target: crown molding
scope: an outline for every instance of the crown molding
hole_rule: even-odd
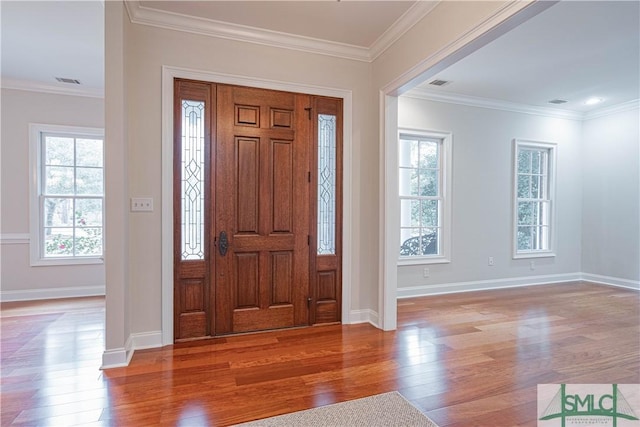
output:
[[[220,21],[159,10],[143,6],[138,0],[124,1],[127,12],[132,23],[214,37],[312,53],[365,62],[371,62],[381,54],[434,8],[439,1],[430,2],[418,1],[410,8],[396,21],[370,47],[366,47],[295,35],[287,33]]]
[[[583,113],[558,109],[521,104],[506,101],[456,94],[446,93],[435,93],[423,88],[417,87],[405,93],[401,96],[407,97],[447,103],[500,110],[512,112],[544,116],[574,120],[583,120],[585,116]]]
[[[142,24],[167,29],[226,39],[314,53],[355,60],[369,62],[370,60],[369,50],[363,47],[300,36],[242,25],[230,23],[154,9],[143,6],[137,1],[125,1],[126,8],[131,22],[135,24]]]
[[[369,49],[370,61],[374,60],[378,57],[428,14],[439,4],[441,0],[433,1],[421,1],[417,1],[397,20],[373,43]]]
[[[551,108],[547,107],[541,107],[498,100],[450,93],[437,93],[421,87],[417,87],[403,94],[402,96],[411,98],[469,106],[494,109],[519,113],[538,115],[559,118],[584,121],[632,110],[640,109],[640,99],[636,99],[611,106],[605,107],[585,113],[581,112]]]
[[[97,88],[89,88],[81,86],[63,86],[33,81],[6,78],[2,78],[0,82],[1,89],[8,89],[28,91],[46,93],[60,95],[76,96],[98,98],[104,98],[104,90]]]
[[[630,111],[640,108],[640,99],[637,99],[611,106],[600,108],[584,114],[584,120],[589,120],[623,112]]]

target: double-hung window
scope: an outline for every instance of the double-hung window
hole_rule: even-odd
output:
[[[48,125],[30,124],[30,131],[32,176],[31,189],[31,265],[81,264],[102,262],[104,240],[103,225],[104,199],[104,138],[102,129]]]
[[[451,134],[438,132],[407,130],[400,130],[399,141],[399,187],[400,209],[400,264],[449,262],[450,230],[450,210]]]
[[[521,140],[514,140],[514,223],[514,258],[521,258],[547,256],[554,256],[553,237],[555,232],[554,221],[554,195],[555,157],[556,145],[551,143],[545,143]]]

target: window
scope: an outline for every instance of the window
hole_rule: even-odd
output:
[[[103,252],[104,175],[103,156],[104,137],[102,129],[30,124],[31,162],[33,177],[31,184],[31,265],[41,265],[100,263]]]
[[[335,115],[323,114],[318,114],[318,187],[317,192],[318,196],[317,229],[317,254],[322,255],[328,254],[332,255],[336,253],[336,160],[337,118]]]
[[[514,149],[514,258],[538,257],[543,256],[554,256],[552,238],[554,232],[553,217],[555,162],[555,144],[519,140],[515,140]]]
[[[181,260],[205,260],[205,254],[205,162],[205,154],[208,150],[205,139],[205,101],[181,99],[181,105],[182,127],[181,132],[181,151],[180,155],[181,187],[180,195],[181,203],[180,217],[181,221]]]
[[[448,262],[450,226],[450,184],[451,135],[446,133],[401,130],[399,140],[399,185],[400,207],[400,264]]]

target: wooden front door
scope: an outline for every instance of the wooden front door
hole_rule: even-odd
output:
[[[310,122],[303,109],[309,106],[309,96],[230,86],[218,86],[217,100],[216,209],[216,288],[215,333],[221,334],[308,325],[309,319],[307,300],[309,293],[309,196],[310,186],[308,180]],[[224,234],[227,241],[228,252],[224,255]]]
[[[314,167],[318,143],[315,107],[323,97],[211,83],[175,80],[174,217],[174,334],[176,341],[221,335],[340,321],[340,281],[339,268],[327,273],[341,259],[339,243],[330,262],[316,247],[318,229],[316,225],[318,166]],[[333,215],[335,221],[341,214],[339,203]],[[341,233],[335,232],[334,240],[340,240]]]

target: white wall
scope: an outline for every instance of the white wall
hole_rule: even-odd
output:
[[[99,98],[82,97],[6,89],[2,89],[1,94],[2,129],[1,134],[1,213],[0,233],[2,237],[1,272],[0,278],[2,290],[0,296],[2,300],[16,300],[61,297],[104,293],[105,279],[104,265],[62,266],[43,266],[31,267],[29,255],[29,185],[32,174],[29,168],[29,123],[36,123],[104,128],[104,101]],[[19,237],[17,243],[11,241],[6,238]]]
[[[451,263],[430,265],[430,278],[423,278],[423,266],[399,266],[398,271],[398,296],[405,296],[478,287],[486,288],[539,281],[546,282],[579,277],[581,262],[582,181],[581,152],[582,122],[578,121],[417,99],[400,96],[398,111],[399,127],[449,132],[453,134],[452,228]],[[514,138],[557,143],[557,184],[556,188],[557,244],[555,258],[535,258],[535,270],[531,270],[528,259],[512,259],[512,154]],[[495,266],[488,266],[488,256],[494,257]]]
[[[582,271],[608,281],[624,285],[626,281],[636,281],[636,288],[640,277],[640,144],[639,109],[635,109],[584,121],[583,160],[583,210],[582,233],[583,238],[582,261]]]

